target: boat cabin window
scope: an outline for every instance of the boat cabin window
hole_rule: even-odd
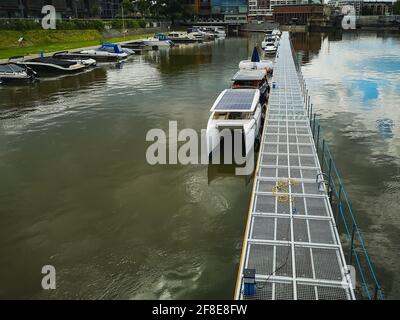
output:
[[[262,82],[263,81],[253,80],[240,80],[238,81],[234,81],[233,85],[232,86],[233,89],[242,87],[253,88],[259,88]]]
[[[214,115],[213,119],[226,120],[244,120],[251,119],[253,115],[253,113],[251,112],[215,112]]]

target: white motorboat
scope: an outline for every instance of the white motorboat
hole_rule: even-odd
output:
[[[266,70],[267,74],[272,74],[273,70],[273,62],[270,60],[260,60],[259,55],[257,48],[258,47],[254,47],[253,52],[251,59],[252,60],[244,60],[240,61],[239,65],[239,69],[250,70]]]
[[[206,132],[207,140],[207,149],[209,156],[213,156],[214,152],[218,150],[221,146],[221,137],[224,142],[224,151],[235,152],[235,148],[241,147],[241,155],[247,157],[252,149],[256,140],[258,137],[262,122],[262,115],[263,111],[260,101],[260,91],[257,89],[226,89],[219,95],[211,109],[211,114],[208,123]],[[227,146],[228,141],[225,137],[226,133],[230,135],[233,145]],[[240,138],[234,133],[241,132]]]
[[[226,35],[225,28],[222,26],[194,26],[191,28],[196,29],[198,29],[205,32],[213,34],[218,38],[222,38],[227,36]]]
[[[145,45],[149,46],[166,47],[170,47],[174,45],[173,41],[170,40],[167,35],[163,34],[156,34],[152,37],[150,37],[142,40]]]
[[[277,36],[273,35],[266,35],[266,36],[262,42],[261,43],[261,48],[264,49],[267,45],[268,44],[272,44],[276,46],[277,46],[279,40],[278,40]]]
[[[107,43],[96,49],[89,49],[80,51],[76,53],[82,57],[91,58],[95,59],[97,61],[118,61],[126,59],[129,55],[134,53],[134,50],[123,48],[118,44]],[[124,50],[130,50],[128,52]]]
[[[264,49],[265,53],[270,55],[274,55],[275,54],[277,50],[277,46],[273,45],[275,44],[270,43],[266,45]]]
[[[280,38],[280,37],[282,33],[279,29],[275,29],[273,30],[272,31],[272,35]]]
[[[15,63],[6,63],[4,64],[0,64],[0,84],[14,83],[27,82],[32,82],[38,77],[37,73],[30,68],[14,64]]]
[[[185,32],[172,32],[168,34],[168,39],[175,43],[190,43],[199,42],[199,39],[195,38],[192,34]]]
[[[55,59],[58,59],[70,61],[77,61],[87,66],[96,66],[97,63],[96,60],[89,58],[84,58],[77,56],[74,54],[67,51],[62,51],[64,52],[60,52],[54,53],[52,57]]]

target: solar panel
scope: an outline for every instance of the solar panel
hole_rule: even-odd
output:
[[[255,89],[225,89],[220,95],[211,110],[214,111],[230,111],[245,112],[249,112],[254,110],[258,102],[259,98],[259,90]]]
[[[249,80],[249,81],[253,80],[257,80],[260,81],[265,77],[266,73],[266,71],[264,70],[241,70],[237,72],[232,79],[234,81],[245,81]]]

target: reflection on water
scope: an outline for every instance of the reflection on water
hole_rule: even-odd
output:
[[[331,147],[345,182],[346,188],[358,220],[363,230],[363,234],[388,298],[399,298],[400,290],[396,285],[399,281],[398,255],[400,234],[400,217],[397,213],[400,196],[400,130],[398,125],[400,121],[400,112],[398,105],[400,94],[400,38],[397,34],[353,33],[344,33],[339,41],[333,40],[332,36],[321,34],[310,37],[306,35],[295,37],[294,46],[300,53],[303,65],[302,69],[311,95],[314,108],[321,118],[325,136]],[[307,41],[314,44],[303,44],[304,37],[308,37]]]
[[[168,130],[168,121],[178,121],[178,129],[191,128],[198,132],[206,126],[212,104],[221,91],[229,86],[231,77],[237,70],[239,60],[249,57],[255,43],[261,43],[262,33],[247,37],[231,38],[211,44],[198,44],[151,52],[130,59],[119,68],[112,66],[101,66],[75,77],[47,80],[30,86],[0,87],[0,215],[0,298],[232,298],[248,208],[251,183],[248,178],[231,176],[234,166],[175,165],[151,166],[146,161],[146,132],[153,127]],[[297,34],[293,42],[302,60],[304,73],[317,111],[321,114],[325,136],[332,147],[370,251],[388,297],[400,297],[399,290],[394,284],[398,282],[398,247],[400,220],[397,207],[400,199],[399,140],[399,112],[397,106],[400,91],[398,67],[400,42],[394,36],[367,34],[328,35],[320,34]],[[40,290],[41,269],[44,264],[53,264],[57,270],[57,290],[51,292]]]

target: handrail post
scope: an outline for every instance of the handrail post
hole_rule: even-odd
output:
[[[378,284],[375,284],[374,293],[373,300],[377,300],[378,298],[378,291],[380,290]]]
[[[339,188],[338,201],[337,205],[337,209],[336,224],[338,227],[339,215],[341,208],[341,196],[342,190],[342,186],[340,183]]]
[[[314,113],[313,116],[313,126],[312,131],[313,137],[315,140],[315,127],[316,113]]]
[[[355,229],[355,225],[353,222],[352,231],[351,239],[350,250],[349,265],[351,265],[352,261],[353,252],[354,238]]]
[[[312,115],[313,105],[311,102],[311,107],[309,117],[310,126],[311,128]]]
[[[320,128],[320,124],[318,124],[317,139],[317,148],[316,152],[317,150],[317,156],[319,153],[319,142]]]
[[[325,149],[325,139],[323,139],[322,150],[321,165],[321,171],[323,172],[324,165]]]
[[[329,165],[328,178],[328,185],[329,189],[328,187],[329,195],[328,193],[330,202],[332,205],[332,196],[333,188],[331,186],[331,174],[332,164],[332,160],[330,157],[329,161]]]

